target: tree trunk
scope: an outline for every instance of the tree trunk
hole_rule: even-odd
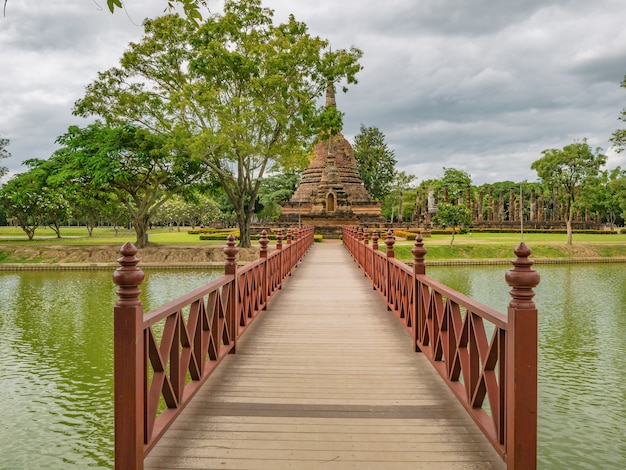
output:
[[[245,214],[241,214],[237,213],[237,224],[239,228],[240,233],[240,237],[239,246],[243,248],[251,248],[251,240],[250,225],[249,218]]]
[[[148,244],[148,236],[149,218],[148,217],[141,219],[134,219],[133,224],[136,234],[136,239],[135,246],[138,248],[145,248]]]
[[[452,247],[454,242],[455,237],[456,227],[452,227],[452,236],[450,244],[450,247]]]
[[[572,227],[573,209],[574,208],[570,207],[567,218],[566,222],[567,234],[567,245],[572,245]]]

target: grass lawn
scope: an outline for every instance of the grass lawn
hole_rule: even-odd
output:
[[[566,234],[552,234],[526,233],[523,240],[532,250],[531,257],[535,259],[550,258],[581,258],[594,257],[607,258],[626,257],[626,234],[573,234],[573,246],[566,245]],[[454,245],[450,246],[451,235],[434,235],[423,240],[428,251],[426,260],[473,259],[510,259],[514,257],[513,251],[520,241],[520,234],[512,233],[474,233],[455,236]],[[10,251],[10,247],[18,245],[23,246],[69,245],[80,246],[107,245],[120,246],[127,241],[135,242],[135,234],[133,230],[123,229],[116,234],[112,228],[96,228],[93,232],[93,237],[89,237],[85,227],[65,227],[61,229],[62,238],[58,239],[51,229],[42,227],[38,228],[34,240],[30,241],[21,229],[10,227],[0,227],[0,244],[5,251]],[[205,246],[209,245],[224,246],[224,241],[202,241],[197,234],[188,234],[188,228],[174,229],[158,228],[150,230],[148,234],[150,243],[157,245],[192,245]],[[397,238],[395,246],[396,258],[403,260],[413,260],[410,250],[415,242]],[[384,249],[384,240],[382,235],[379,244]]]

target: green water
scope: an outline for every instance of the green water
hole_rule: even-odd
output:
[[[15,273],[0,273],[0,372],[0,469],[27,469],[112,468],[113,456],[112,352],[113,346],[113,322],[112,309],[117,299],[109,271],[30,271]],[[214,271],[185,271],[153,272],[147,271],[142,296],[146,311],[181,295],[220,275]]]
[[[535,267],[543,279],[536,290],[535,302],[539,312],[538,469],[559,469],[620,470],[626,468],[626,266],[622,264],[590,264],[586,265],[540,265]],[[504,277],[507,267],[500,266],[480,267],[429,267],[427,273],[432,277],[504,313],[510,299]]]
[[[0,469],[57,469],[112,468],[113,452],[112,367],[112,308],[117,299],[109,271],[0,273],[0,443]],[[535,298],[539,311],[539,469],[626,469],[626,266],[617,264],[595,265],[537,266],[542,278]],[[428,267],[431,276],[503,312],[510,299],[504,277],[507,266],[479,267]],[[203,271],[148,272],[142,296],[147,311],[210,280],[219,273]]]

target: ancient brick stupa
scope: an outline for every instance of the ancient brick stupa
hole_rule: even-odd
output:
[[[345,137],[340,133],[330,139],[319,138],[313,150],[314,157],[309,166],[304,172],[300,184],[288,203],[283,205],[282,213],[276,223],[284,225],[312,225],[316,227],[316,233],[331,235],[340,233],[340,227],[345,225],[374,227],[384,223],[381,213],[380,203],[373,202],[359,175],[353,149]],[[331,84],[327,89],[326,106],[336,106],[334,90]]]

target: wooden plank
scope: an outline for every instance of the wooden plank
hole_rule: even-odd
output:
[[[237,354],[228,357],[145,460],[145,469],[301,469],[313,468],[336,469],[503,469],[505,465],[424,357],[412,351],[409,337],[401,325],[387,310],[384,302],[340,244],[321,244],[314,247],[297,270],[238,344]]]

